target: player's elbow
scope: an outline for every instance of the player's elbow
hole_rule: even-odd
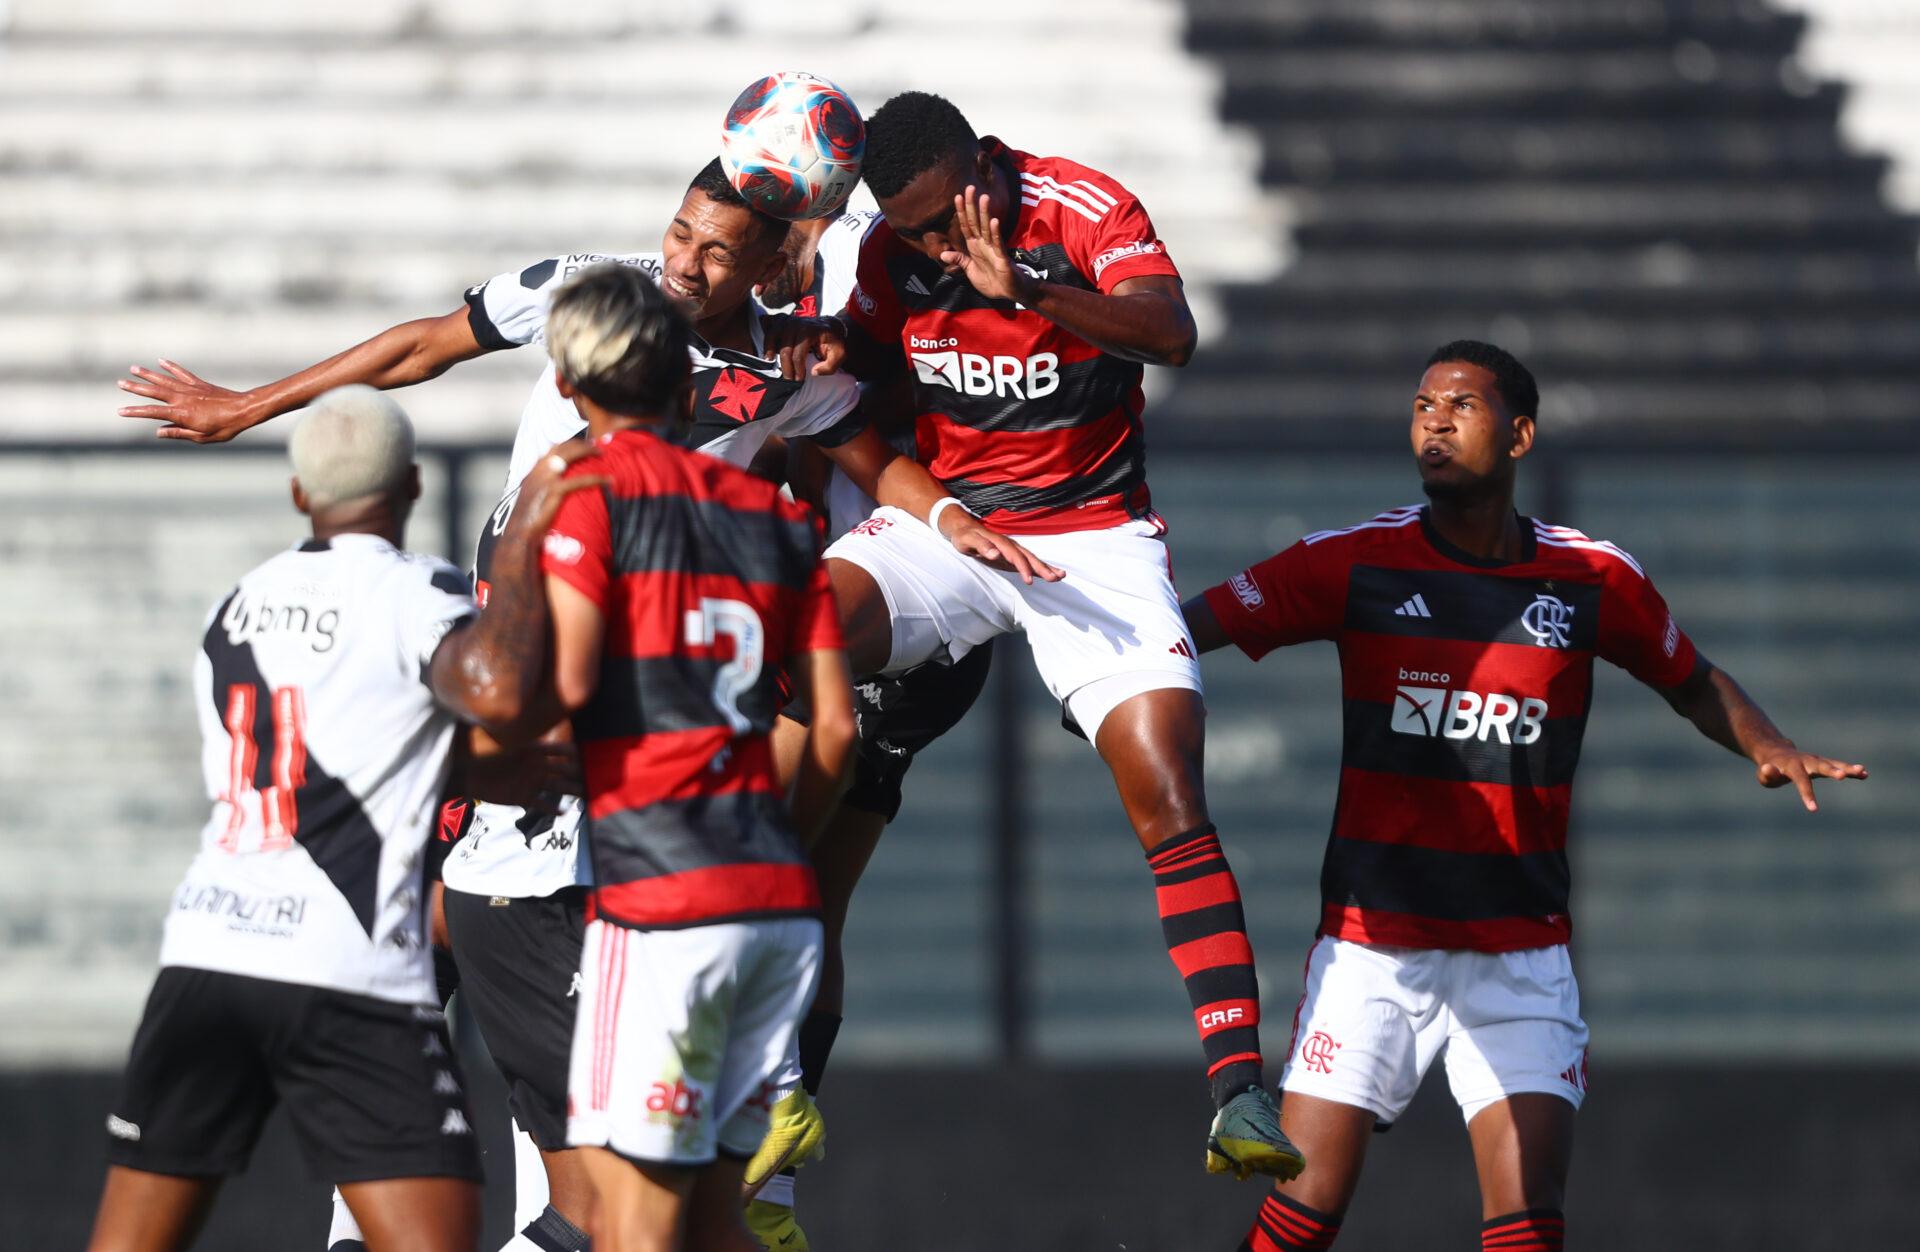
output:
[[[835,707],[824,709],[816,707],[809,726],[817,759],[824,765],[829,775],[840,776],[850,761],[857,736],[857,720],[850,702],[843,705],[836,701]]]
[[[1154,363],[1171,368],[1184,368],[1192,360],[1197,344],[1197,333],[1189,320],[1183,332],[1175,341],[1169,342]]]

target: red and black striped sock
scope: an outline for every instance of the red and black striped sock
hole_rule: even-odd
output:
[[[1213,824],[1165,840],[1147,855],[1154,874],[1158,907],[1168,952],[1185,982],[1208,1064],[1207,1076],[1216,1107],[1262,1081],[1262,1059],[1258,1035],[1260,1013],[1254,959],[1247,935],[1237,882],[1221,848]]]
[[[1561,1211],[1550,1209],[1530,1209],[1483,1221],[1481,1239],[1483,1252],[1563,1252],[1565,1218]]]
[[[1332,1246],[1339,1232],[1340,1223],[1338,1219],[1300,1204],[1281,1194],[1275,1193],[1268,1196],[1253,1226],[1237,1252],[1319,1252]]]

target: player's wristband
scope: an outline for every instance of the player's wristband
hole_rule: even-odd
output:
[[[958,498],[951,496],[946,496],[935,502],[929,511],[927,525],[940,535],[939,519],[943,510],[950,506],[958,507],[970,517],[975,517]]]

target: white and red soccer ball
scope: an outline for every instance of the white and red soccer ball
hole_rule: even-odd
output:
[[[757,209],[787,220],[823,217],[837,212],[846,202],[859,177],[865,142],[865,123],[851,98],[831,81],[803,72],[790,71],[770,75],[746,87],[729,108],[722,133],[720,159],[731,184]]]

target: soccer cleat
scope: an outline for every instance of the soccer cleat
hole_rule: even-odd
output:
[[[791,1206],[756,1200],[747,1203],[744,1214],[745,1225],[761,1245],[770,1252],[809,1252],[810,1246],[804,1233],[797,1223],[794,1210]]]
[[[743,1191],[745,1199],[751,1201],[774,1175],[783,1169],[799,1165],[808,1160],[824,1157],[825,1124],[817,1106],[804,1089],[797,1088],[776,1102],[771,1111],[768,1130],[759,1149],[747,1165]]]
[[[1264,1087],[1253,1087],[1235,1096],[1219,1110],[1209,1132],[1206,1163],[1209,1173],[1230,1173],[1243,1180],[1259,1172],[1285,1181],[1297,1177],[1305,1167],[1304,1157],[1282,1132],[1274,1099]]]

